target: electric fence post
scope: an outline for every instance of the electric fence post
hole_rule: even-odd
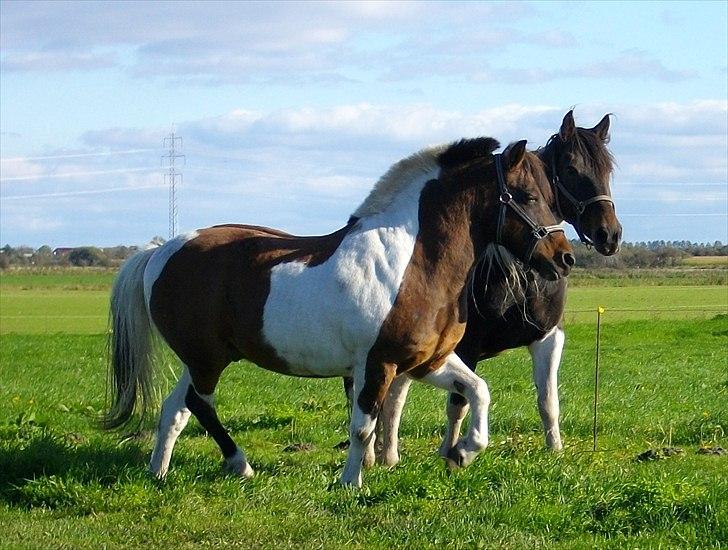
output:
[[[593,451],[597,451],[597,441],[598,399],[599,377],[600,355],[600,344],[601,318],[606,309],[598,305],[597,312],[596,339],[595,370],[594,373],[594,392],[593,415]]]

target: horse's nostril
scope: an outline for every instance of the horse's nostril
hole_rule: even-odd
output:
[[[562,261],[564,265],[570,268],[572,268],[576,263],[576,259],[574,255],[570,253],[563,253],[562,257]]]
[[[605,243],[608,241],[609,237],[609,232],[605,227],[601,227],[596,231],[595,236],[595,241],[598,243]]]

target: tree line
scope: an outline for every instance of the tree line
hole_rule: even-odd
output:
[[[571,242],[577,258],[577,266],[589,268],[609,267],[614,268],[649,267],[670,267],[679,265],[684,258],[692,256],[728,256],[728,245],[718,241],[711,243],[694,243],[690,241],[654,241],[630,243],[623,243],[619,253],[608,258],[589,250],[576,239]],[[138,247],[121,245],[113,247],[102,248],[90,246],[53,249],[46,245],[36,248],[22,246],[14,248],[6,244],[0,250],[0,270],[13,266],[38,267],[62,267],[66,266],[89,267],[117,267],[128,257],[136,251]],[[164,242],[163,238],[155,237],[151,242],[158,243]]]
[[[696,256],[728,256],[728,244],[723,244],[720,240],[713,243],[695,243],[688,241],[663,241],[665,240],[632,243],[623,242],[618,253],[614,256],[606,257],[594,252],[577,240],[571,241],[577,259],[576,266],[587,268],[649,268],[670,267],[679,266],[685,258]]]

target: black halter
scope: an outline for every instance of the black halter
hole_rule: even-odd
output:
[[[536,224],[521,206],[514,201],[506,182],[502,162],[502,154],[494,154],[496,170],[500,204],[496,237],[496,244],[503,246],[502,237],[502,230],[504,225],[507,208],[511,208],[516,215],[531,229],[531,241],[529,244],[528,251],[524,261],[526,265],[530,264],[531,257],[536,247],[540,241],[552,233],[565,231],[561,226],[557,225],[544,226]]]
[[[551,166],[551,183],[554,194],[557,211],[560,217],[565,220],[567,219],[562,212],[560,201],[560,192],[564,196],[574,209],[576,216],[572,223],[570,222],[575,229],[582,243],[589,247],[593,246],[593,241],[582,232],[581,225],[581,217],[588,205],[598,202],[609,202],[614,208],[614,203],[611,197],[607,195],[596,195],[583,201],[578,200],[564,185],[561,181],[558,175],[556,157],[556,140],[561,138],[555,133],[549,140],[547,144],[552,143]]]

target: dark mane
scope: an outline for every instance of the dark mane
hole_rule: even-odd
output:
[[[470,139],[462,139],[451,144],[444,151],[438,155],[437,160],[439,164],[442,168],[452,168],[471,161],[477,159],[490,156],[500,145],[496,139],[488,137],[479,137]]]
[[[582,161],[589,165],[601,179],[607,180],[614,169],[614,158],[607,148],[606,142],[589,129],[577,127],[572,140],[574,147],[574,152],[580,157]]]
[[[592,131],[581,127],[577,127],[573,138],[574,150],[581,158],[585,162],[589,164],[600,178],[607,179],[613,171],[614,163],[614,158],[606,146],[606,142],[601,139]]]

